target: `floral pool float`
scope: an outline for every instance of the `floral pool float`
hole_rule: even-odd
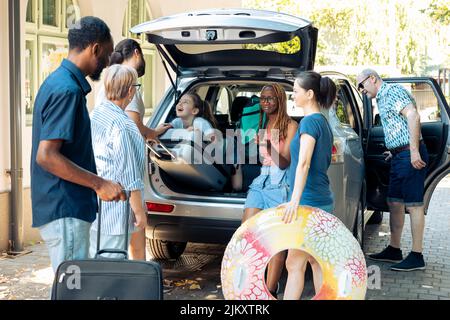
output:
[[[290,224],[285,224],[282,220],[282,210],[270,209],[262,211],[257,215],[246,222],[237,230],[226,249],[222,263],[221,278],[224,297],[228,300],[275,300],[268,290],[264,280],[265,269],[271,258],[279,252],[289,249],[299,249],[313,256],[321,266],[323,277],[323,284],[321,289],[312,300],[364,300],[367,288],[367,274],[365,258],[359,244],[352,234],[338,218],[320,209],[304,206],[300,206],[298,210],[298,219]]]

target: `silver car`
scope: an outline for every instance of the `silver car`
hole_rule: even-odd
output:
[[[278,83],[283,85],[290,99],[295,75],[300,71],[313,69],[319,32],[310,21],[289,15],[268,11],[237,9],[199,11],[159,18],[135,27],[131,31],[138,34],[146,33],[149,42],[155,44],[165,63],[172,85],[158,105],[147,125],[152,128],[175,118],[175,107],[183,93],[193,90],[210,103],[226,142],[226,133],[237,129],[243,109],[266,83]],[[227,243],[240,225],[248,186],[259,173],[259,165],[255,163],[244,165],[244,190],[234,193],[231,183],[232,163],[198,163],[186,161],[186,152],[205,148],[204,142],[190,144],[189,139],[176,140],[169,133],[161,138],[162,146],[154,146],[148,156],[150,184],[146,186],[145,197],[149,216],[146,234],[149,242],[148,248],[153,258],[174,259],[182,254],[188,242],[215,243]],[[334,134],[333,161],[328,173],[335,199],[335,214],[353,233],[362,245],[365,225],[369,219],[381,221],[383,211],[387,211],[386,197],[389,163],[384,160],[384,132],[376,122],[375,109],[367,99],[363,100],[351,82],[345,75],[332,72],[323,72],[338,84],[338,102],[327,115]],[[428,207],[431,194],[440,179],[449,173],[449,108],[436,82],[432,79],[416,78],[411,80],[393,79],[387,81],[404,82],[415,96],[428,94],[427,106],[439,112],[439,121],[424,123],[423,134],[429,150],[432,164],[427,183],[426,203]],[[302,117],[290,102],[287,112],[298,122]],[[235,148],[224,147],[224,155],[236,161]],[[270,44],[284,42],[285,52],[279,52]]]

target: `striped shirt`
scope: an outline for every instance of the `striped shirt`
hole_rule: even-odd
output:
[[[376,97],[379,112],[385,135],[385,142],[387,149],[394,149],[405,145],[409,145],[410,139],[410,134],[407,120],[401,113],[402,110],[410,104],[416,108],[416,102],[410,93],[402,86],[398,84],[390,84],[383,82],[383,83]]]
[[[99,176],[106,179],[119,182],[125,190],[131,191],[144,190],[145,158],[145,143],[136,125],[126,114],[121,108],[109,101],[105,100],[95,107],[91,115],[92,140],[97,170]],[[101,233],[111,235],[121,235],[125,234],[125,219],[127,212],[127,207],[125,202],[104,202],[102,205],[102,218]],[[129,232],[134,232],[134,215],[130,215],[130,223]],[[93,229],[97,230],[97,219],[93,224]]]

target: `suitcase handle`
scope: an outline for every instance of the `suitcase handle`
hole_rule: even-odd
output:
[[[105,253],[114,254],[123,254],[125,258],[125,260],[128,260],[128,252],[123,250],[115,249],[104,249],[97,251],[96,256],[95,258],[97,259],[101,257],[101,255]]]
[[[117,249],[104,249],[100,250],[101,227],[102,205],[102,201],[103,200],[99,199],[99,210],[97,232],[97,245],[95,259],[99,258],[102,254],[107,253],[111,253],[124,254],[127,261],[128,257],[128,248],[129,226],[129,220],[131,212],[131,208],[130,201],[131,191],[122,190],[125,192],[127,198],[126,202],[127,208],[127,213],[125,216],[126,233],[125,234],[125,244],[123,250]]]

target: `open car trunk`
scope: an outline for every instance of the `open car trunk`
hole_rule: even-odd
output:
[[[224,138],[227,129],[232,130],[236,129],[240,112],[244,106],[245,99],[258,94],[263,86],[271,81],[284,82],[287,89],[292,90],[292,78],[297,72],[313,69],[316,52],[318,31],[310,21],[295,16],[271,11],[243,9],[212,9],[178,14],[153,20],[134,27],[130,31],[137,34],[145,33],[149,42],[155,45],[164,60],[176,74],[177,80],[172,82],[173,101],[161,106],[167,110],[157,112],[155,123],[170,122],[175,116],[175,106],[182,92],[187,92],[186,81],[211,81],[210,85],[203,88],[196,88],[202,98],[210,103],[214,112]],[[168,155],[164,148],[155,146],[156,150],[148,154],[152,162],[151,179],[153,187],[167,195],[183,198],[187,195],[237,197],[244,198],[249,185],[260,172],[260,164],[256,161],[247,162],[242,168],[243,179],[242,190],[234,191],[232,181],[235,160],[218,163],[207,159],[202,163],[195,163],[194,153],[199,153],[201,158],[204,150],[210,147],[211,141],[195,141],[188,139],[189,133],[181,133],[182,139],[164,136],[160,139],[173,155]],[[228,147],[235,142],[224,139],[224,149],[216,152],[235,157],[235,150]],[[250,152],[257,158],[257,151],[254,147]],[[221,81],[230,83],[225,86],[217,85]],[[241,91],[236,83],[242,83]]]
[[[318,30],[312,26],[311,22],[301,18],[281,13],[260,10],[238,9],[218,9],[191,12],[155,19],[132,28],[131,32],[138,34],[145,33],[149,42],[155,44],[175,72],[182,73],[183,70],[217,68],[223,71],[227,67],[256,66],[263,68],[287,68],[298,71],[313,69],[316,51]],[[288,47],[280,50],[275,49],[271,44],[279,43],[293,41]]]

